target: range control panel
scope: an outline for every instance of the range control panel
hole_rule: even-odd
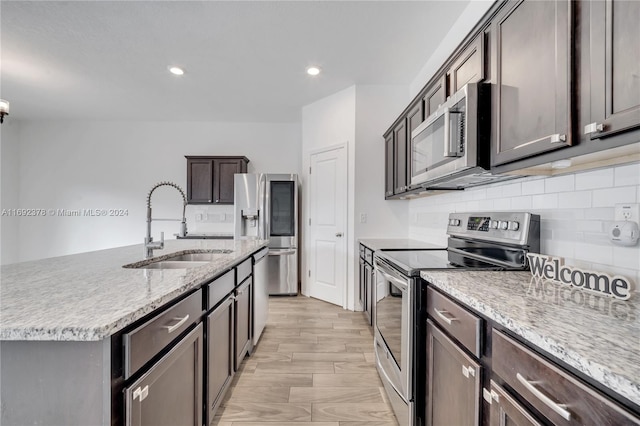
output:
[[[483,213],[450,213],[448,223],[447,234],[451,236],[457,236],[463,238],[471,238],[480,240],[495,241],[519,245],[529,245],[531,239],[539,239],[539,216],[534,214],[523,212],[485,212]],[[539,244],[539,240],[533,244]]]

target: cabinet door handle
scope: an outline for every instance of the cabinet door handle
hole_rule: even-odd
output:
[[[565,420],[570,421],[571,419],[571,413],[566,409],[567,405],[558,403],[552,400],[543,393],[537,388],[535,386],[535,382],[531,382],[526,379],[519,373],[517,373],[516,377],[521,384],[529,391],[548,407],[565,419]]]
[[[449,314],[449,312],[445,310],[439,310],[434,308],[435,313],[444,321],[449,325],[453,325],[452,324],[453,321],[457,321],[457,318],[453,317],[449,317],[444,314]]]
[[[475,368],[472,366],[462,366],[462,373],[465,378],[469,378],[469,376],[475,377]]]
[[[601,132],[604,130],[604,124],[595,122],[589,124],[584,127],[584,134],[587,135],[592,133]]]
[[[133,393],[133,400],[137,399],[138,397],[141,403],[148,396],[149,386],[147,385],[143,388],[139,388],[141,387],[136,388]]]
[[[566,135],[564,134],[552,134],[550,137],[550,143],[562,143],[566,142]]]
[[[161,327],[167,329],[167,332],[170,333],[174,332],[174,331],[182,326],[189,318],[189,314],[182,318],[177,317],[172,319],[179,322],[171,326],[165,325]]]

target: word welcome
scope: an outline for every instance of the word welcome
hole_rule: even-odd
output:
[[[529,259],[532,276],[546,279],[585,290],[608,296],[614,297],[621,300],[628,300],[631,295],[631,284],[629,280],[624,277],[616,275],[612,277],[608,274],[585,270],[574,267],[564,265],[564,260],[560,258],[533,253],[526,254]]]

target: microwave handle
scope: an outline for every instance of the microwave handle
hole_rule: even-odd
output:
[[[461,121],[463,118],[463,113],[455,111],[451,112],[449,108],[446,108],[445,113],[445,118],[444,141],[445,145],[444,153],[444,157],[458,157],[461,155],[460,148],[460,144],[462,135],[460,127],[461,127]],[[455,124],[452,123],[452,117],[455,121]],[[453,130],[454,125],[456,130]]]

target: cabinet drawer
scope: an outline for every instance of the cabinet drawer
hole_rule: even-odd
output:
[[[237,281],[235,281],[239,284],[243,282],[247,277],[251,275],[252,271],[252,259],[251,257],[241,263],[236,267],[237,273]]]
[[[125,354],[124,371],[125,380],[129,377],[161,351],[191,325],[198,320],[202,310],[202,289],[194,293],[130,332],[122,334]]]
[[[593,425],[604,426],[640,424],[640,419],[631,415],[618,405],[581,382],[576,378],[545,360],[513,339],[494,329],[492,335],[493,370],[512,388],[552,422],[557,425]]]
[[[365,248],[365,261],[371,264],[373,264],[373,251],[367,248]]]
[[[428,313],[438,324],[443,329],[460,342],[467,349],[480,359],[481,353],[480,341],[481,319],[460,306],[445,296],[430,288],[427,288],[427,309]]]
[[[207,309],[210,309],[214,307],[225,298],[225,296],[232,292],[235,287],[235,279],[234,270],[232,269],[214,280],[208,284],[208,302]]]

